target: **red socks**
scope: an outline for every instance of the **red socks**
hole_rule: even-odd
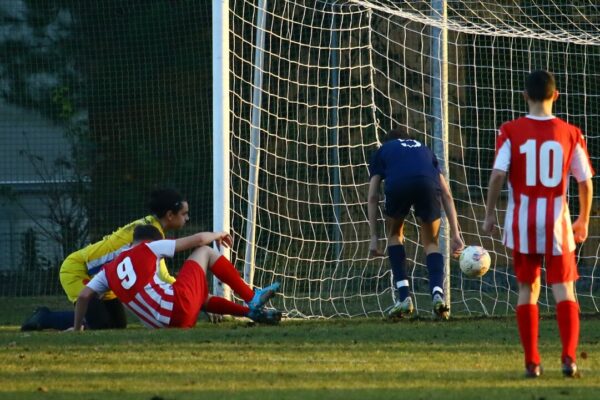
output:
[[[528,363],[540,364],[540,356],[538,350],[539,317],[539,312],[537,304],[524,304],[522,305],[518,305],[516,309],[517,322],[521,341],[525,354],[525,365],[530,364]]]
[[[220,297],[212,296],[204,305],[204,311],[217,314],[226,315],[242,316],[246,316],[249,311],[248,307],[230,301],[224,298]]]
[[[213,265],[212,264],[211,270],[215,276],[221,280],[224,283],[228,284],[236,294],[240,296],[245,302],[251,301],[254,295],[254,292],[240,276],[238,272],[228,259],[221,255]]]
[[[562,352],[561,359],[563,363],[566,357],[570,357],[573,363],[575,362],[577,345],[578,344],[580,328],[579,311],[579,307],[577,303],[572,301],[562,301],[556,305],[556,315],[562,346]]]

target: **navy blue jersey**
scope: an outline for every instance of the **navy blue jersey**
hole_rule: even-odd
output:
[[[379,175],[385,182],[385,192],[393,191],[394,187],[400,186],[407,182],[416,178],[423,178],[430,179],[439,187],[439,178],[440,172],[438,160],[431,150],[425,144],[413,139],[396,139],[384,143],[373,155],[369,166],[370,176]]]

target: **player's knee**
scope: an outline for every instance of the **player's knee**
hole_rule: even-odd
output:
[[[203,266],[211,264],[218,256],[218,254],[215,250],[208,246],[203,246],[195,249],[192,253],[188,258],[195,261],[199,264]]]
[[[559,283],[555,283],[551,285],[554,297],[557,303],[564,301],[575,301],[575,297],[574,288],[573,282],[563,282]]]
[[[426,255],[428,255],[434,253],[439,253],[440,251],[438,243],[434,243],[423,244],[424,250]]]

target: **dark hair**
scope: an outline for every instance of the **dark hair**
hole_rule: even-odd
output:
[[[411,139],[410,135],[408,134],[406,130],[397,128],[396,128],[389,130],[384,139],[384,143],[385,142],[398,139]]]
[[[526,79],[525,88],[528,97],[533,101],[544,101],[552,98],[556,89],[556,85],[554,77],[550,72],[542,70],[538,70],[530,73]]]
[[[151,192],[148,204],[149,209],[159,218],[164,217],[169,210],[175,213],[179,212],[183,207],[183,202],[185,201],[182,195],[173,189],[167,188],[158,189]]]
[[[147,224],[141,224],[143,225],[138,225],[134,228],[133,237],[133,241],[144,241],[146,240],[151,241],[156,240],[160,240],[164,238],[160,230],[153,225]]]

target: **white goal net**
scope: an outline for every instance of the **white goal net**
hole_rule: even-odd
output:
[[[447,119],[447,171],[456,202],[465,243],[482,245],[490,251],[493,268],[481,279],[465,279],[454,260],[450,266],[451,307],[454,315],[503,315],[513,313],[516,302],[516,282],[510,267],[509,252],[502,246],[499,233],[490,238],[480,232],[487,184],[493,160],[497,128],[502,122],[527,113],[521,90],[528,71],[544,68],[554,72],[561,95],[554,113],[583,129],[593,162],[597,167],[600,123],[600,7],[593,1],[447,1],[447,20],[435,10],[443,1],[339,0],[231,0],[230,5],[230,101],[231,225],[237,240],[232,255],[240,270],[253,264],[253,283],[260,287],[274,280],[282,281],[282,294],[274,303],[291,317],[381,316],[392,303],[391,274],[388,259],[368,259],[369,232],[367,219],[368,161],[382,134],[394,127],[405,128],[432,146],[440,116],[433,105],[441,100],[434,86],[442,63],[433,48],[442,31],[447,28],[447,100],[443,102]],[[600,267],[598,263],[600,228],[597,213],[600,202],[595,199],[589,240],[577,250],[580,276],[577,291],[583,312],[597,312],[600,306]],[[423,252],[412,216],[405,230],[409,273],[419,315],[432,313]],[[544,286],[540,302],[550,311],[552,303],[550,290]],[[572,214],[577,215],[576,185],[570,185]],[[498,211],[498,221],[503,221],[503,211]]]

